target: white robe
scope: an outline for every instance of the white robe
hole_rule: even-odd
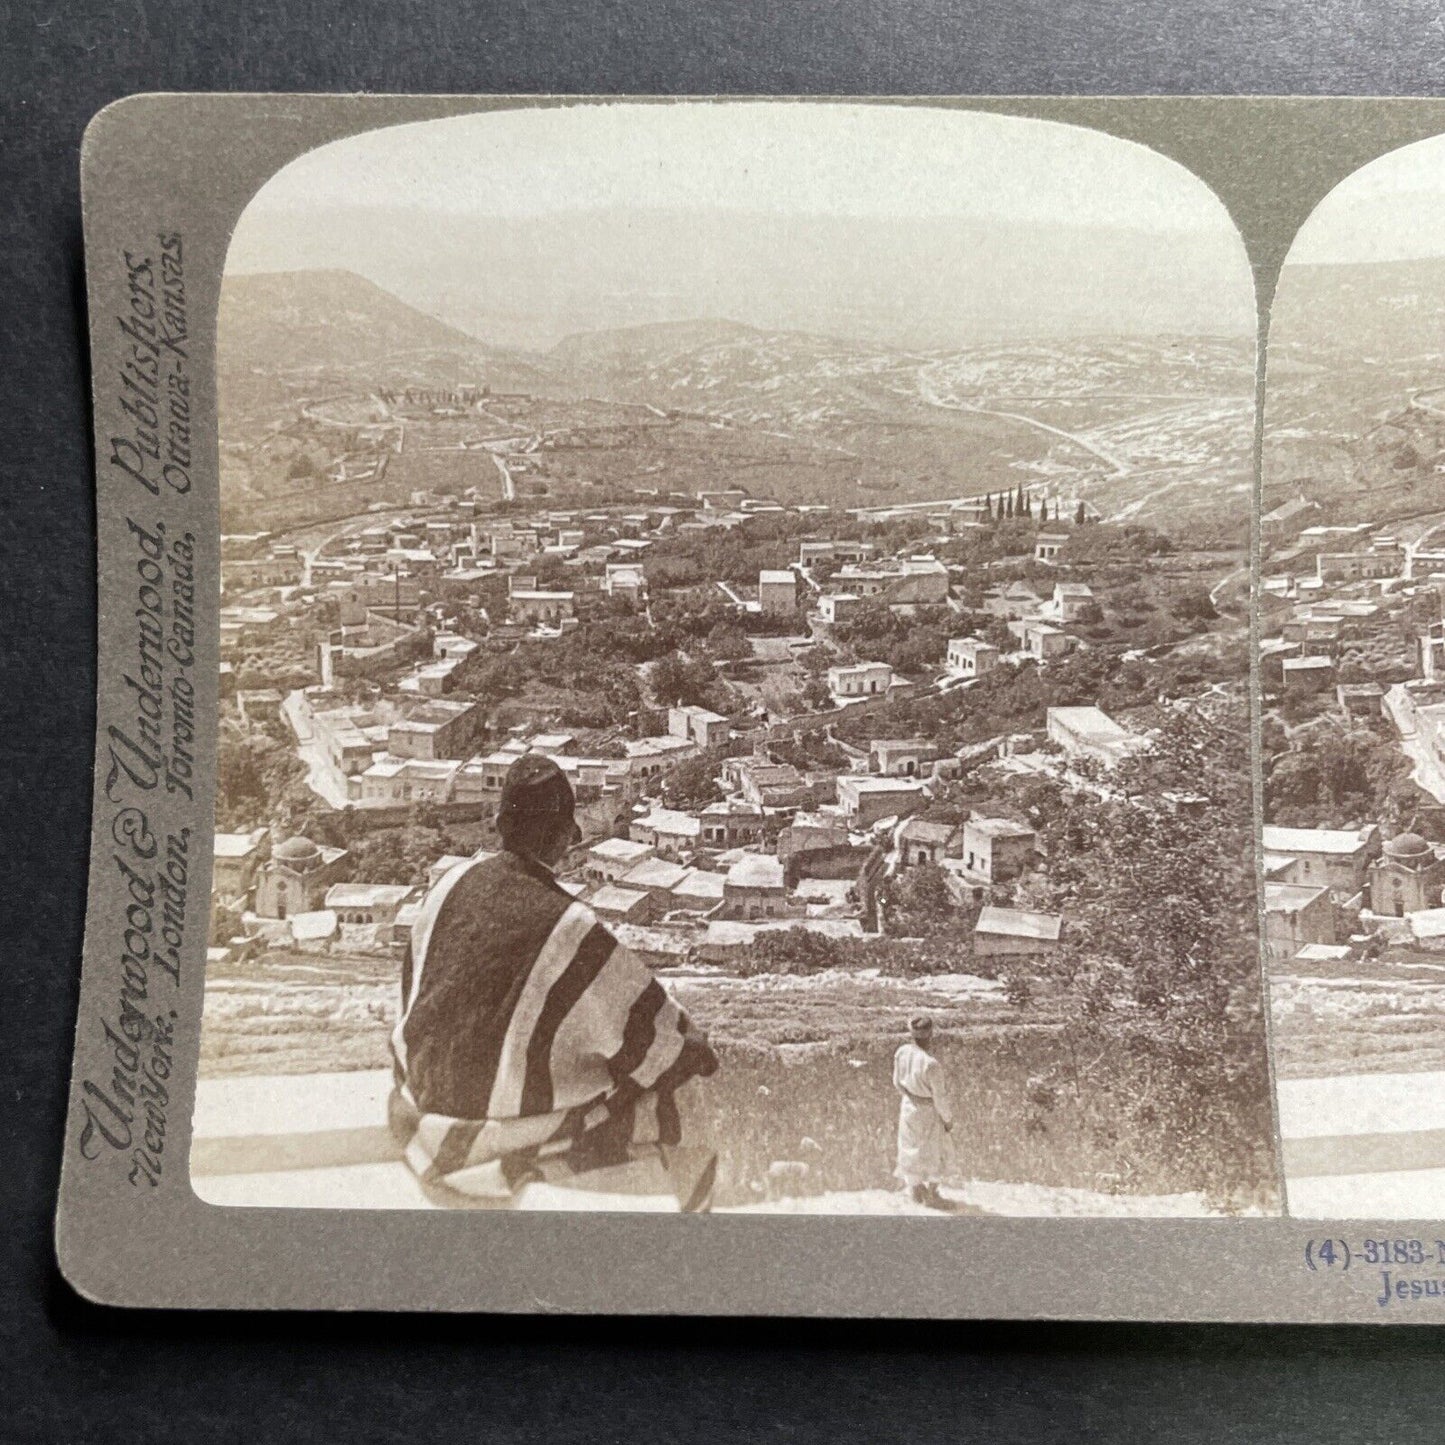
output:
[[[943,1171],[944,1126],[953,1123],[944,1067],[934,1056],[913,1043],[905,1043],[896,1051],[893,1069],[893,1081],[901,1096],[898,1128],[896,1176],[908,1187],[939,1181]]]

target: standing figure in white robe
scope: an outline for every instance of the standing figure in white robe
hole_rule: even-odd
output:
[[[944,1067],[932,1051],[933,1029],[931,1018],[920,1016],[910,1020],[911,1042],[902,1044],[894,1054],[893,1082],[900,1095],[896,1174],[915,1202],[937,1208],[947,1207],[938,1189],[942,1173],[944,1135],[951,1132],[953,1117]]]

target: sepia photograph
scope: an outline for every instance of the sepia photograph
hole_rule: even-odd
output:
[[[1325,231],[1326,203],[1285,268],[1275,326],[1263,518],[1266,1002],[1251,757],[1251,574],[1256,308],[1250,261],[1228,210],[1196,176],[1153,150],[1080,126],[927,105],[693,101],[543,104],[374,129],[302,154],[255,193],[230,240],[216,334],[220,445],[220,707],[212,894],[190,1180],[208,1204],[297,1208],[607,1210],[942,1216],[1261,1217],[1283,1208],[1268,1027],[1304,1116],[1336,1085],[1390,1088],[1439,1062],[1445,765],[1428,718],[1445,712],[1445,503],[1431,515],[1445,425],[1431,403],[1445,248],[1380,264],[1350,248],[1434,236],[1445,149],[1373,190],[1383,230]]]
[[[1263,468],[1260,607],[1266,940],[1289,1211],[1311,1217],[1430,1218],[1445,1212],[1445,903],[1445,368],[1440,327],[1445,308],[1445,140],[1432,139],[1391,152],[1342,180],[1303,226],[1282,269],[1269,338]]]

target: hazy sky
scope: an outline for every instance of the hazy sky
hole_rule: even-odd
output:
[[[1331,263],[1399,260],[1445,256],[1445,136],[1408,145],[1366,165],[1341,182],[1316,208],[1295,240],[1288,261],[1299,263]]]
[[[763,326],[824,326],[914,344],[960,344],[989,329],[1248,331],[1254,305],[1242,244],[1221,203],[1189,172],[1145,147],[1064,124],[918,106],[760,102],[600,103],[465,116],[377,130],[320,148],[288,165],[259,192],[238,223],[227,265],[232,272],[343,266],[478,335],[512,344],[547,344],[569,329],[721,314]]]

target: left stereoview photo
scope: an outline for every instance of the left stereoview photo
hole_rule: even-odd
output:
[[[1243,245],[1225,209],[1196,177],[1151,150],[1079,127],[921,104],[553,103],[374,130],[302,155],[260,189],[234,231],[220,302],[221,700],[213,903],[190,1176],[203,1201],[232,1206],[732,1211],[851,1214],[1192,1216],[1277,1213],[1279,1195],[1258,941],[1248,699],[1255,295]]]

